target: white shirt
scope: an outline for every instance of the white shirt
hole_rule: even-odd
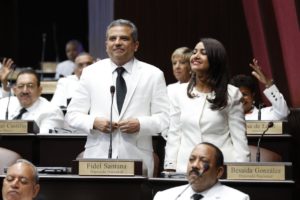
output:
[[[63,128],[64,122],[64,116],[61,110],[57,107],[51,104],[49,101],[42,97],[39,97],[39,98],[31,107],[27,108],[27,112],[23,114],[22,119],[25,120],[34,120],[39,127],[40,131],[40,133],[49,133],[49,129],[59,128]],[[19,112],[22,108],[17,97],[11,95],[10,100],[8,112],[8,119],[10,120],[12,119],[19,114]],[[0,118],[1,120],[5,120],[6,111],[9,97],[7,97],[0,100]]]
[[[77,88],[79,84],[79,80],[77,76],[75,75],[69,75],[71,76],[64,77],[59,79],[57,84],[55,92],[50,102],[59,107],[62,106],[67,107],[67,100],[72,98],[76,89]]]
[[[55,79],[59,79],[61,74],[62,75],[65,77],[69,75],[72,75],[73,71],[74,73],[75,63],[73,61],[67,60],[66,61],[60,62],[57,66],[56,70]]]
[[[210,188],[200,193],[204,196],[201,200],[248,200],[250,199],[248,195],[240,191],[230,187],[223,185],[222,184],[218,182]],[[195,193],[192,189],[192,188],[187,185],[186,185],[175,187],[159,192],[158,191],[154,197],[154,200],[164,200],[169,199],[188,200],[192,199],[191,196]],[[177,196],[180,195],[179,197]]]

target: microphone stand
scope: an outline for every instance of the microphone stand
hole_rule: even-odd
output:
[[[261,102],[258,107],[258,118],[259,122],[261,119],[261,109],[263,106],[263,104]]]
[[[16,66],[17,65],[12,65],[12,70],[9,76],[8,81],[8,87],[9,91],[8,96],[8,102],[7,104],[5,116],[5,120],[8,120],[9,108],[11,96],[12,94],[11,95],[11,90],[12,86],[11,88],[12,77],[14,73]]]
[[[115,91],[115,86],[111,86],[110,89],[111,97],[112,101],[111,103],[110,118],[110,141],[108,155],[108,159],[111,159],[112,157],[112,131],[113,133],[112,124],[112,113],[113,103],[113,99]]]
[[[267,127],[263,132],[259,138],[257,144],[257,149],[256,158],[256,162],[260,162],[260,143],[262,138],[269,129],[269,128],[273,127],[274,123],[273,125],[273,122],[269,122]]]
[[[195,181],[197,179],[192,180],[187,186],[188,187],[185,187],[183,191],[181,191],[175,199],[176,200],[190,187],[191,187],[191,186]],[[198,177],[200,177],[209,169],[209,165],[208,163],[204,163],[203,169],[201,173],[200,171],[198,174]]]
[[[46,41],[46,37],[47,37],[46,33],[43,33],[42,36],[42,48],[41,61],[41,65],[45,60],[45,55]]]

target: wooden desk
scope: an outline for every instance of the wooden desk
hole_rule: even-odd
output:
[[[41,190],[37,199],[44,200],[64,200],[68,199],[77,200],[97,200],[101,199],[116,200],[124,199],[125,200],[152,200],[156,192],[169,188],[185,184],[187,184],[187,181],[182,179],[177,179],[155,178],[148,179],[144,177],[95,177],[71,175],[41,175],[40,178]],[[277,200],[291,200],[297,195],[292,193],[295,185],[293,181],[279,181],[275,182],[265,181],[266,182],[258,181],[238,181],[220,180],[224,184],[230,186],[249,194],[252,200],[264,200],[268,199]],[[0,182],[2,183],[1,177]]]
[[[77,155],[84,150],[84,146],[86,141],[86,135],[82,134],[36,134],[38,135],[30,134],[23,135],[17,134],[13,135],[11,134],[7,135],[0,135],[0,146],[14,151],[19,153],[22,157],[31,161],[38,166],[61,166],[72,167],[72,160],[76,159]]]
[[[151,196],[151,192],[150,188],[146,187],[147,178],[139,176],[135,177],[95,177],[72,175],[40,175],[40,181],[41,189],[39,194],[37,200],[80,200],[100,200],[98,199],[117,200],[123,199],[126,200],[150,200]],[[1,187],[2,185],[2,177],[1,179]]]
[[[75,159],[79,153],[83,151],[86,140],[86,135],[82,134],[54,134],[39,134],[35,135],[33,134],[22,135],[18,134],[12,135],[13,134],[6,135],[4,134],[0,135],[0,146],[18,152],[22,157],[31,161],[38,166],[62,166],[71,167],[71,161]],[[261,142],[261,147],[264,147],[274,151],[282,155],[284,163],[292,161],[292,144],[291,146],[292,139],[292,135],[265,135]],[[153,142],[154,150],[158,155],[160,159],[160,166],[159,170],[162,171],[163,167],[164,154],[165,140],[160,136],[153,136]],[[259,136],[251,135],[253,136],[248,136],[249,144],[256,145]]]
[[[293,137],[289,134],[283,134],[281,135],[264,135],[262,139],[261,140],[260,146],[268,149],[277,153],[282,156],[283,162],[289,162],[293,160],[292,155],[293,148],[292,143],[292,141]],[[248,141],[249,144],[257,146],[258,138],[259,140],[260,135],[247,135]]]

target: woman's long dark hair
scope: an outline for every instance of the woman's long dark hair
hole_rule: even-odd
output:
[[[207,83],[212,89],[215,93],[215,98],[207,100],[212,103],[211,108],[213,110],[220,110],[224,108],[227,104],[228,98],[227,89],[227,85],[229,81],[229,77],[227,69],[227,58],[226,51],[224,47],[220,42],[215,39],[211,38],[203,38],[199,41],[202,42],[205,48],[208,59],[209,65],[208,73],[207,78]],[[194,98],[194,95],[192,93],[193,88],[196,84],[196,74],[197,73],[193,72],[187,88],[187,94],[190,98]]]

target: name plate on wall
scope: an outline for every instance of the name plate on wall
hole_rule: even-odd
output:
[[[277,181],[288,180],[292,178],[291,174],[291,170],[292,164],[290,163],[280,163],[276,162],[276,163],[269,162],[261,163],[254,162],[252,163],[227,163],[226,166],[226,179],[239,180],[268,180]]]
[[[248,120],[250,121],[246,121],[246,132],[248,135],[251,134],[261,134],[267,129],[269,121],[264,121]],[[272,121],[273,123],[273,127],[269,128],[267,132],[264,134],[283,134],[284,132],[284,121]]]
[[[140,160],[117,159],[79,159],[78,162],[78,174],[80,175],[97,176],[129,176],[142,175],[142,161]]]
[[[34,133],[38,133],[39,131],[39,129],[35,121],[31,120],[30,121],[26,120],[0,120],[0,134],[21,134]]]

